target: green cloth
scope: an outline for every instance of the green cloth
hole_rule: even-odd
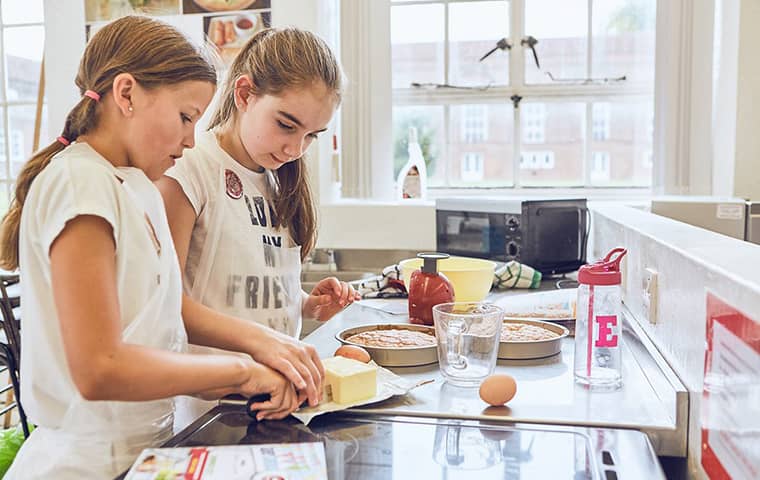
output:
[[[1,431],[0,432],[0,479],[4,477],[6,472],[10,467],[14,459],[25,439],[21,423],[15,427]],[[30,432],[34,427],[30,425]]]

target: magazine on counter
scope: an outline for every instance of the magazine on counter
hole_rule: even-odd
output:
[[[142,452],[129,471],[125,480],[321,480],[327,480],[327,472],[324,445],[320,442],[312,443],[291,443],[247,445],[146,449]]]

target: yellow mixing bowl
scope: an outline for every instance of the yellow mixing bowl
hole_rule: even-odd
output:
[[[450,281],[454,289],[456,302],[478,302],[484,300],[492,285],[496,263],[489,260],[465,257],[452,257],[438,261],[438,271],[444,274]],[[408,286],[413,271],[419,269],[423,263],[422,258],[411,258],[399,262],[404,283]]]

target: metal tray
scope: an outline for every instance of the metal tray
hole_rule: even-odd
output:
[[[344,340],[349,336],[367,331],[378,330],[391,330],[396,329],[420,331],[435,336],[435,331],[433,327],[413,324],[375,324],[348,328],[338,332],[335,336],[337,340],[344,344],[355,345],[364,348],[378,365],[392,367],[413,366],[426,365],[438,362],[437,345],[422,347],[396,348],[388,347],[372,347]]]
[[[557,333],[559,337],[547,340],[512,342],[500,342],[497,357],[500,359],[531,359],[548,357],[559,353],[561,349],[562,340],[569,335],[569,330],[563,326],[558,324],[544,321],[524,319],[514,320],[504,320],[504,323],[519,323],[539,326],[553,332]]]
[[[544,317],[513,316],[506,315],[504,318],[505,321],[510,321],[521,322],[526,320],[547,322],[556,324],[567,328],[569,332],[569,336],[573,337],[575,334],[575,325],[576,321],[575,318],[566,318]]]

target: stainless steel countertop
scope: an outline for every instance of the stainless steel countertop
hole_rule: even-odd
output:
[[[392,371],[415,382],[432,379],[436,381],[417,388],[405,396],[392,398],[378,404],[347,410],[353,414],[400,415],[424,417],[583,426],[588,427],[623,428],[637,429],[647,433],[658,455],[685,457],[688,410],[688,391],[638,327],[625,313],[623,341],[623,388],[613,392],[591,391],[573,381],[574,338],[565,338],[561,353],[549,358],[534,360],[498,360],[496,373],[508,373],[518,381],[517,395],[505,407],[490,407],[480,399],[477,388],[456,387],[444,382],[437,364],[417,367],[392,367]],[[406,323],[409,317],[366,307],[358,301],[303,339],[316,347],[321,357],[331,356],[339,344],[334,335],[342,329],[363,324]],[[489,300],[498,300],[498,294],[489,296]],[[405,300],[387,300],[387,302],[405,302]]]

